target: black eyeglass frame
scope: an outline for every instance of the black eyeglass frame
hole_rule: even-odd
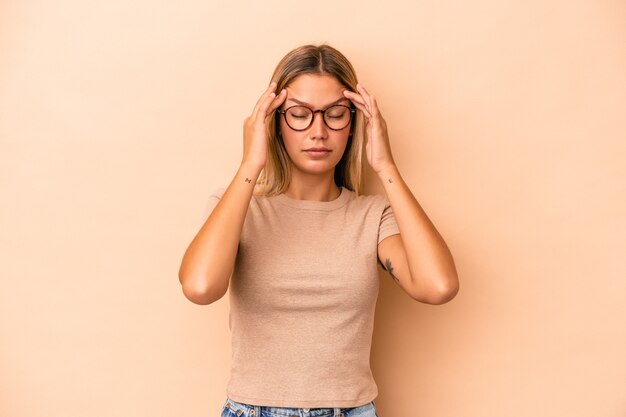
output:
[[[314,110],[309,107],[304,105],[297,105],[291,106],[283,110],[279,108],[275,110],[284,117],[285,121],[289,128],[295,131],[304,131],[310,128],[313,123],[315,116],[318,112],[322,114],[322,119],[325,125],[331,130],[335,131],[339,131],[344,129],[350,125],[353,119],[356,109],[352,107],[346,105],[340,104],[336,104],[323,109]],[[291,126],[287,120],[286,112],[293,107],[303,107],[308,109],[312,112],[312,116],[310,120],[309,124],[306,128],[300,129],[296,129]],[[344,107],[348,109],[350,113],[350,117],[348,123],[344,127],[337,129],[330,127],[327,122],[325,118],[325,113],[327,110],[336,106],[340,106]]]

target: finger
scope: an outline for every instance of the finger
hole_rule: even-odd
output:
[[[356,93],[349,91],[345,90],[344,93],[348,99],[353,100],[351,101],[356,101],[363,105],[367,105],[366,104],[363,98],[363,97]]]
[[[266,112],[269,105],[275,98],[275,93],[271,92],[265,99],[261,104],[253,120],[256,122],[259,121],[263,122],[266,116]]]
[[[368,119],[372,117],[371,114],[367,108],[363,105],[359,103],[355,102],[354,103],[357,108],[363,112]]]
[[[368,118],[371,117],[371,113],[369,109],[366,107],[366,104],[361,96],[355,93],[347,91],[344,91],[344,93],[349,93],[345,96],[352,101],[358,109],[362,111]]]
[[[253,110],[252,115],[252,119],[254,120],[255,119],[259,109],[264,102],[274,90],[276,86],[276,82],[272,81],[268,87],[258,100]]]
[[[275,111],[286,99],[287,98],[287,94],[286,89],[282,89],[281,91],[274,99],[271,103],[266,112],[266,115],[268,115]]]
[[[358,90],[365,94],[365,95],[369,95],[369,93],[362,84],[358,83],[357,86],[357,90]]]
[[[276,82],[272,81],[268,87],[258,100],[253,110],[252,115],[252,119],[254,120],[255,119],[258,112],[263,103],[271,93],[275,90],[276,84]]]
[[[265,122],[264,121],[268,113],[268,109],[271,104],[275,99],[277,95],[273,92],[271,92],[266,98],[263,102],[258,110],[257,115],[255,119],[256,121],[257,119],[261,122]]]
[[[371,110],[370,110],[362,97],[358,95],[353,95],[352,97],[348,96],[347,98],[351,100],[360,110],[364,111],[369,115],[371,114]]]
[[[371,108],[371,102],[369,94],[367,90],[361,84],[357,84],[357,89],[365,99],[366,105],[367,103],[368,108]]]
[[[372,108],[372,115],[380,115],[380,113],[377,102],[374,96],[372,95],[370,96],[372,104],[371,110]]]

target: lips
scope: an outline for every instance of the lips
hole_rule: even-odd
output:
[[[304,151],[311,157],[316,158],[324,157],[330,153],[331,152],[329,149],[325,148],[310,148]]]

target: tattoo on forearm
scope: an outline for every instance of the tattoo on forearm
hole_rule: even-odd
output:
[[[245,182],[250,183],[251,181],[252,180],[246,177],[245,180]]]
[[[390,178],[388,178],[388,182],[391,183],[393,183],[393,180]]]
[[[393,274],[393,267],[389,258],[386,258],[384,266],[394,280],[398,283],[399,283],[399,279]]]

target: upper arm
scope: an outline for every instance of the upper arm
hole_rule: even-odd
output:
[[[383,239],[378,245],[378,258],[382,266],[402,289],[409,295],[414,298],[411,292],[411,278],[405,248],[400,234],[394,234]]]
[[[435,296],[424,288],[420,288],[418,284],[411,275],[408,263],[407,255],[400,234],[394,234],[382,240],[378,245],[378,255],[379,261],[383,267],[406,293],[415,300],[428,304],[440,304],[439,302],[433,301]]]

